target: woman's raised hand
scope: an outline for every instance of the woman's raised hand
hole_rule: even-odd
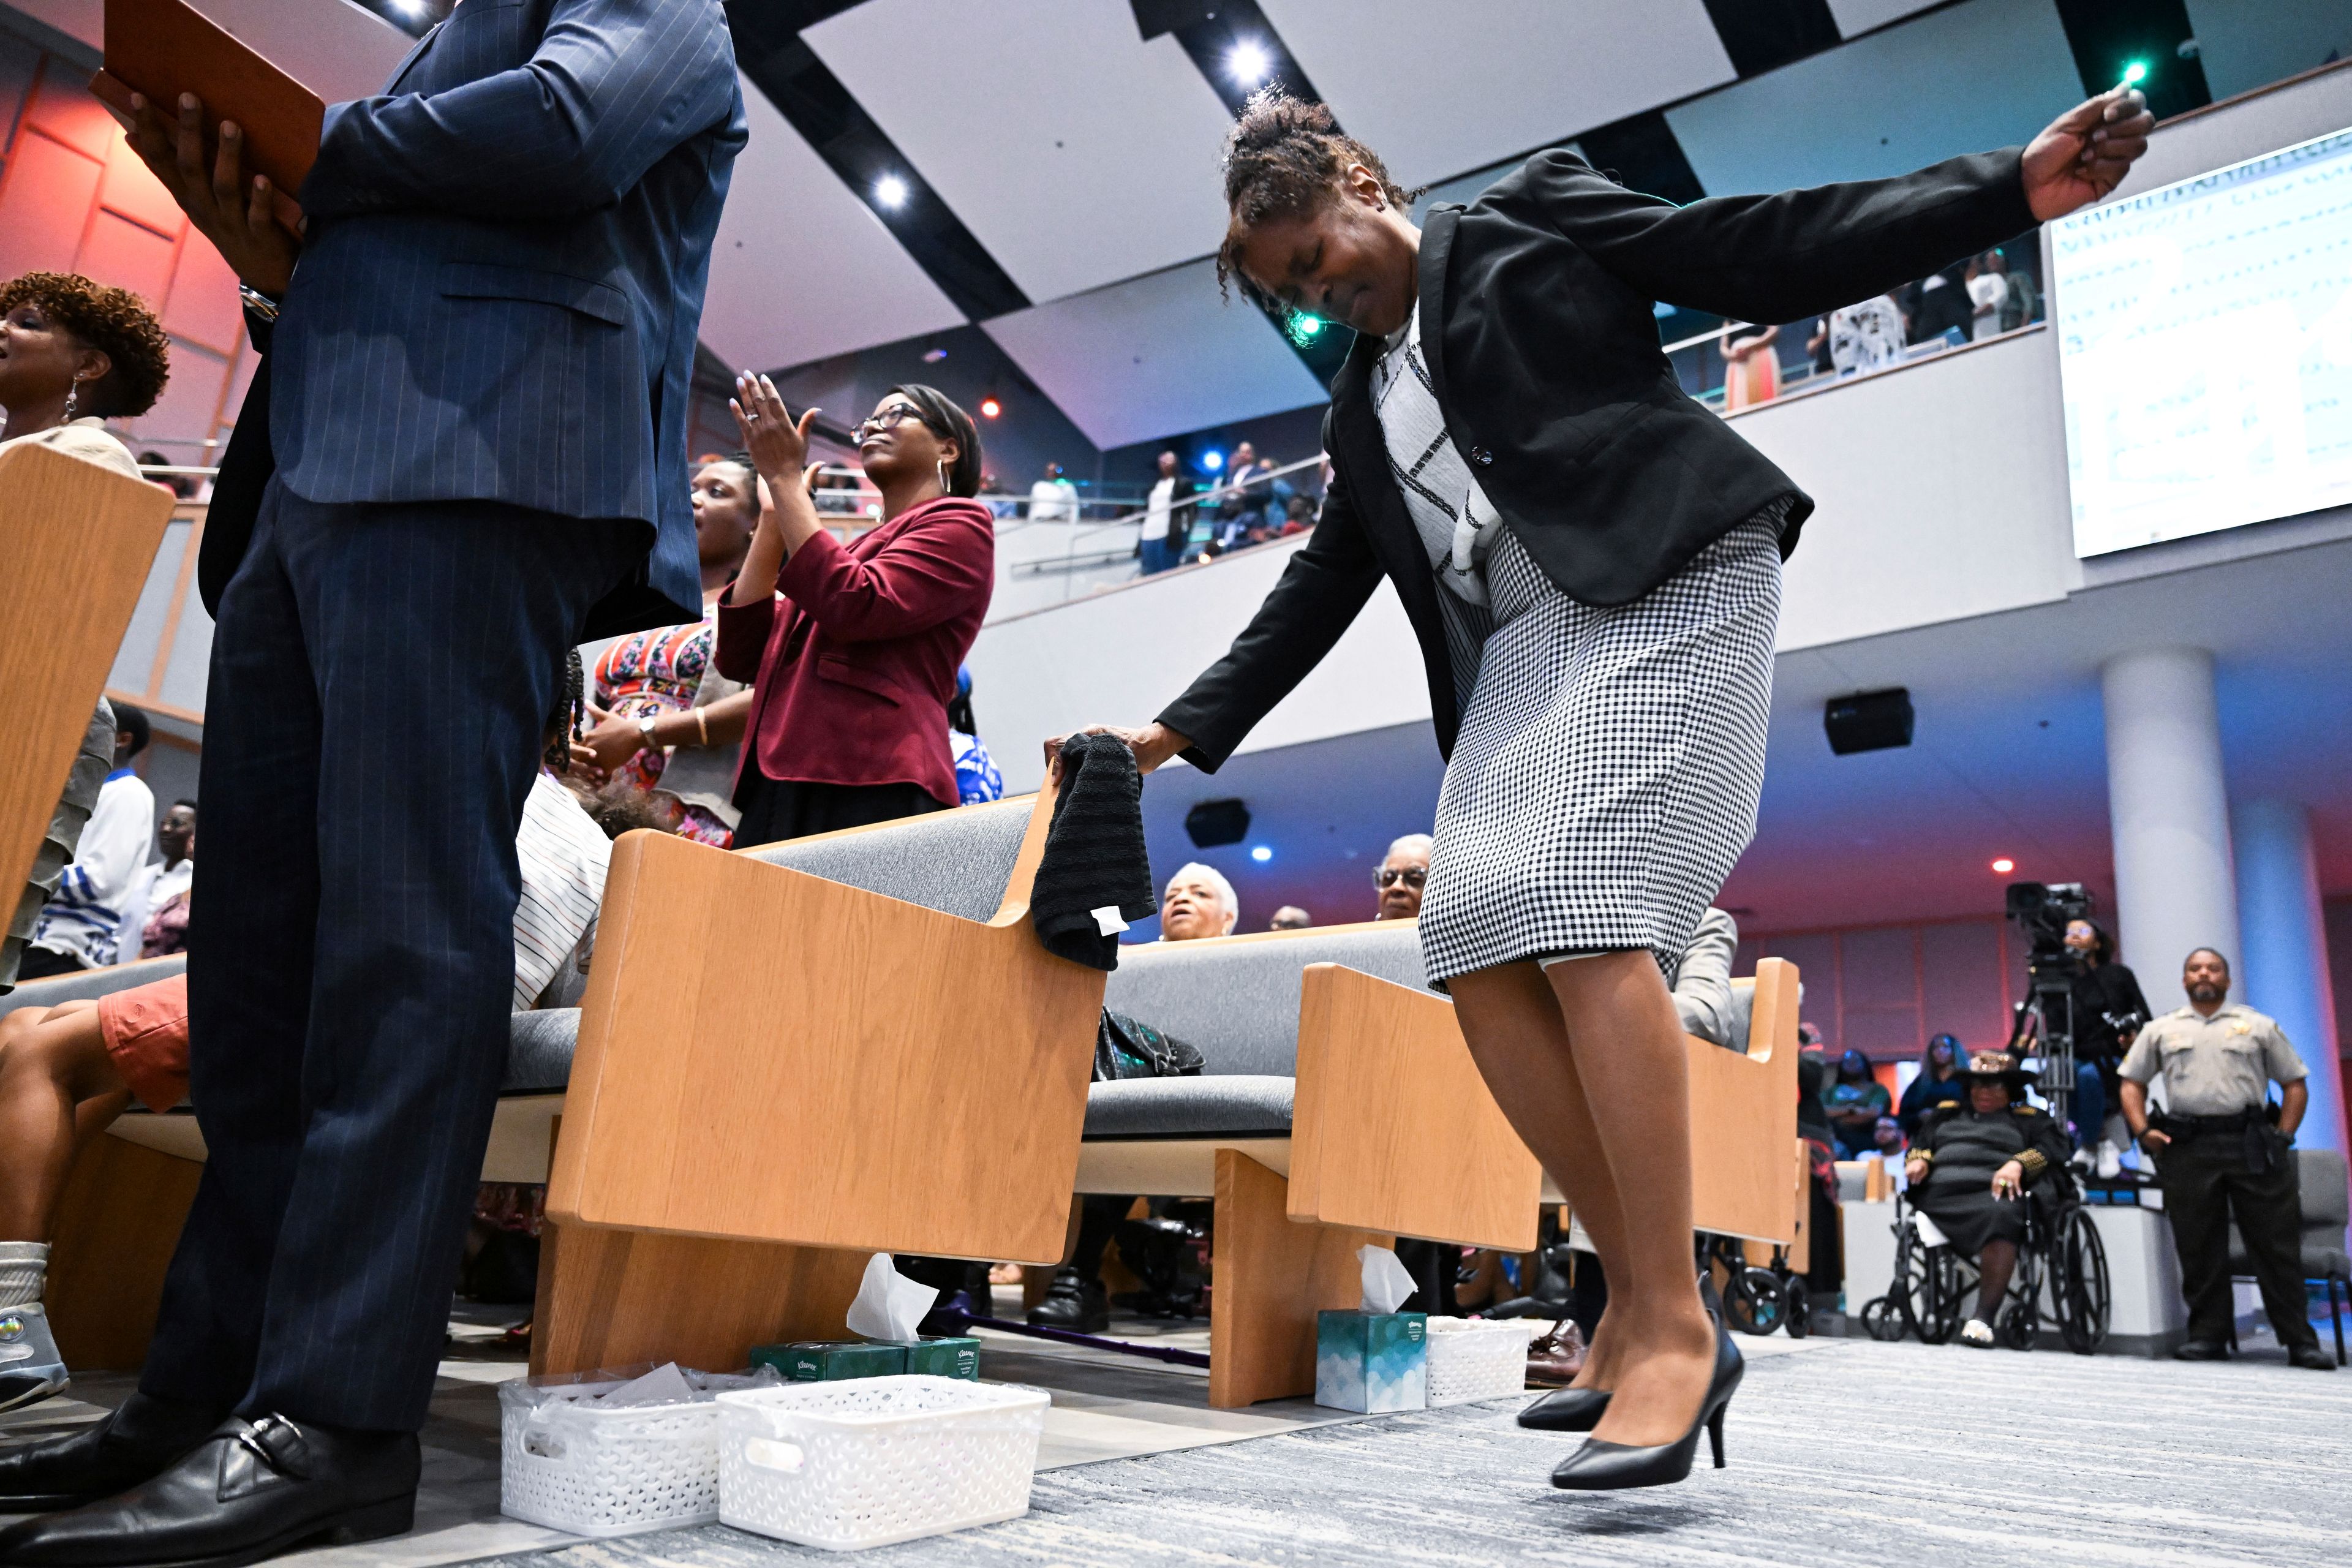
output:
[[[2021,176],[2030,208],[2037,221],[2047,222],[2101,199],[2112,192],[2147,146],[2147,137],[2155,123],[2143,94],[2134,88],[2120,85],[2063,114],[2032,140],[2022,155]]]
[[[761,479],[780,489],[791,478],[799,477],[804,486],[810,427],[819,409],[811,405],[794,421],[767,376],[745,372],[738,376],[735,397],[729,402],[747,449]]]

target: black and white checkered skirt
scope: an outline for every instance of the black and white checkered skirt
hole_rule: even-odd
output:
[[[1431,869],[1418,923],[1432,983],[1482,968],[1565,954],[1648,948],[1671,979],[1686,941],[1755,830],[1763,774],[1780,579],[1779,509],[1736,527],[1653,592],[1622,607],[1588,606],[1561,593],[1506,530],[1485,565],[1492,617],[1437,807]]]

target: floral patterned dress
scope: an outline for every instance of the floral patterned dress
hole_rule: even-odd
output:
[[[716,626],[715,605],[708,605],[699,622],[641,631],[615,641],[598,658],[593,679],[595,704],[618,718],[633,721],[691,710],[709,667]],[[731,848],[732,826],[706,806],[681,800],[679,835],[723,848]],[[650,747],[636,752],[614,774],[615,780],[637,788],[657,791],[669,756],[665,750]]]

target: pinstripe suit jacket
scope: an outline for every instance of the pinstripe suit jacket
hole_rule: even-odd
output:
[[[465,0],[397,68],[382,96],[329,107],[317,161],[299,194],[310,230],[268,350],[268,432],[279,477],[295,493],[321,503],[489,499],[568,517],[640,519],[654,525],[654,543],[640,580],[598,609],[592,635],[693,618],[701,603],[684,452],[688,388],[713,235],[746,125],[724,13],[719,0]]]

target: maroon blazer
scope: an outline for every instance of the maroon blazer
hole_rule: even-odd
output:
[[[856,785],[912,782],[950,807],[959,800],[945,716],[960,668],[980,628],[994,586],[993,521],[990,510],[973,500],[943,498],[916,506],[845,546],[823,531],[795,551],[779,572],[776,595],[743,606],[719,605],[715,658],[720,674],[755,688],[742,762],[774,780]]]

